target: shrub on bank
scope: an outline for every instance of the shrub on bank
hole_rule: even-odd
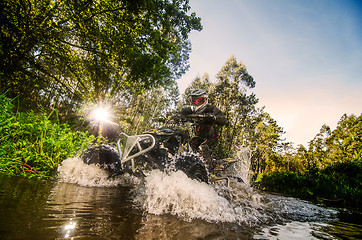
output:
[[[14,111],[14,105],[11,99],[7,99],[4,95],[0,95],[0,173],[10,175],[14,175],[30,177],[47,178],[52,177],[59,163],[68,157],[75,155],[80,150],[85,148],[90,145],[94,138],[86,133],[72,130],[69,125],[65,124],[54,123],[50,120],[50,116],[45,113],[37,114],[32,111],[26,113]]]
[[[349,162],[337,163],[322,170],[314,169],[304,174],[286,171],[266,173],[259,175],[254,184],[258,187],[264,190],[288,194],[297,197],[317,201],[322,201],[330,203],[360,208],[362,204],[362,165],[357,161],[353,161]]]

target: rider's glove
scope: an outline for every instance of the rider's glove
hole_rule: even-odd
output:
[[[214,123],[215,119],[215,116],[212,114],[209,114],[205,115],[205,116],[203,120],[203,122],[207,124],[212,123]]]

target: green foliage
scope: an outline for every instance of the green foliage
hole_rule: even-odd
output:
[[[45,113],[36,114],[32,111],[26,113],[18,112],[14,114],[12,101],[3,95],[0,95],[0,104],[1,108],[0,115],[0,137],[1,141],[0,150],[0,172],[9,175],[20,175],[30,177],[48,178],[52,176],[59,163],[66,158],[74,155],[80,150],[85,148],[91,144],[93,138],[82,132],[73,132],[71,128],[65,124],[54,123],[49,120],[50,116]]]
[[[294,196],[316,201],[323,201],[328,203],[341,204],[354,207],[362,207],[362,164],[355,162],[346,162],[344,163],[338,163],[322,170],[314,169],[303,174],[294,172],[287,171],[266,173],[262,174],[255,182],[255,185],[265,190],[286,193]]]
[[[308,151],[304,146],[299,146],[296,152],[289,154],[279,154],[279,163],[272,162],[277,168],[271,169],[258,177],[256,181],[256,185],[267,190],[287,193],[297,197],[316,200],[322,200],[326,202],[341,203],[347,206],[360,207],[362,196],[362,146],[361,142],[362,122],[362,114],[358,118],[354,115],[348,116],[344,114],[333,132],[328,126],[323,125],[320,131],[310,143]]]
[[[308,149],[301,145],[295,151],[289,147],[283,149],[290,149],[291,153],[287,154],[284,151],[279,154],[280,164],[271,163],[276,166],[278,171],[287,170],[292,170],[301,173],[314,169],[319,169],[321,170],[340,163],[360,161],[362,154],[362,114],[358,118],[354,115],[348,116],[343,114],[335,130],[332,131],[329,126],[325,125],[322,126],[319,133],[310,141]]]
[[[269,114],[261,110],[258,114],[253,117],[249,124],[248,129],[247,141],[249,145],[253,152],[251,160],[251,170],[257,173],[261,173],[271,168],[280,161],[278,153],[281,151],[284,145],[281,142],[281,135],[284,133],[283,130]]]
[[[116,106],[118,110],[118,114],[120,121],[120,125],[123,131],[127,132],[129,134],[138,134],[151,129],[154,128],[160,127],[160,123],[159,119],[168,115],[175,111],[177,103],[179,99],[179,92],[177,84],[166,87],[168,88],[159,88],[150,90],[145,92],[141,94],[133,94],[117,102]]]
[[[171,84],[189,68],[188,59],[191,45],[188,39],[189,31],[202,29],[200,19],[193,13],[189,13],[190,7],[187,0],[174,1],[168,0],[145,0],[141,1],[123,0],[75,1],[57,0],[53,1],[45,0],[17,1],[5,0],[0,2],[0,19],[2,24],[0,30],[0,93],[9,90],[8,95],[12,98],[19,96],[21,107],[41,105],[54,108],[63,114],[68,114],[81,102],[85,100],[94,102],[108,98],[114,98],[124,92],[141,92],[152,88]]]

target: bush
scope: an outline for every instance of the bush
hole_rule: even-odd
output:
[[[356,207],[361,208],[362,190],[362,167],[360,163],[351,161],[351,162],[338,163],[322,170],[314,169],[304,174],[285,171],[281,172],[277,172],[265,173],[258,177],[255,182],[256,186],[264,190],[288,194],[293,196],[310,200],[342,204],[346,206]]]
[[[93,135],[88,137],[87,133],[72,130],[69,125],[65,124],[54,123],[49,120],[50,116],[45,113],[37,114],[32,111],[26,113],[13,111],[14,107],[12,100],[8,99],[3,95],[0,95],[0,138],[1,142],[0,149],[0,172],[9,175],[19,175],[29,177],[48,178],[52,176],[58,165],[61,161],[68,157],[73,156],[83,149],[89,146],[94,139]]]

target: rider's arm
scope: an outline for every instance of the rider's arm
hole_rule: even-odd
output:
[[[192,114],[193,112],[191,108],[192,107],[184,107],[186,108],[182,108],[181,113],[180,111],[181,115],[186,116]]]
[[[220,125],[224,125],[227,124],[227,120],[226,115],[222,112],[216,107],[214,107],[213,111],[214,119],[215,123]]]

